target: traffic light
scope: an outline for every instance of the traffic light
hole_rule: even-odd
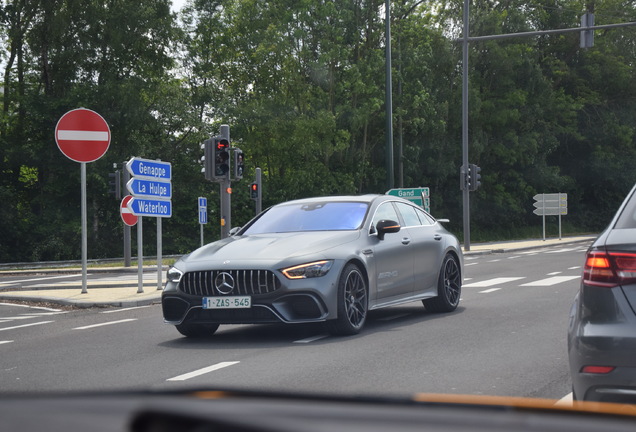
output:
[[[238,180],[242,179],[244,170],[244,152],[239,148],[237,147],[233,149],[234,157],[234,162],[233,166],[234,172],[234,180]]]
[[[109,179],[109,193],[114,195],[115,199],[120,200],[121,198],[121,181],[120,172],[121,171],[117,170],[113,173],[108,173]]]
[[[204,141],[202,145],[202,149],[204,150],[204,155],[201,160],[203,165],[202,172],[204,173],[205,179],[210,181],[214,180],[214,149],[215,143],[213,139],[209,139]]]
[[[469,191],[476,191],[481,185],[481,168],[474,164],[469,164],[468,181]]]
[[[218,179],[222,179],[227,177],[229,173],[230,169],[229,150],[229,142],[227,139],[220,137],[214,137],[214,178]]]
[[[259,190],[258,183],[254,183],[256,182],[250,184],[250,198],[254,200],[258,200]]]

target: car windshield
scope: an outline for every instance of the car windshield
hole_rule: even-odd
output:
[[[277,206],[270,209],[242,233],[247,235],[269,233],[316,231],[330,231],[353,230],[360,228],[368,208],[367,203],[357,202],[304,202]]]

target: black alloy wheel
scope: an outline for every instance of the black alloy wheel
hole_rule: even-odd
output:
[[[359,267],[351,263],[345,267],[340,278],[338,289],[338,318],[327,322],[328,328],[331,333],[337,335],[353,335],[359,333],[366,321],[368,305],[368,289],[366,280]]]
[[[449,254],[444,257],[438,281],[438,296],[434,298],[423,300],[423,303],[427,310],[433,312],[453,312],[458,306],[461,294],[461,273],[456,258]]]

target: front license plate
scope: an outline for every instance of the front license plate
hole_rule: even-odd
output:
[[[247,308],[251,307],[251,296],[232,296],[228,297],[203,297],[203,309],[226,309]]]

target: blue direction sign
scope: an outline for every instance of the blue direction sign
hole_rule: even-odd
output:
[[[126,185],[128,190],[133,196],[144,197],[154,197],[164,199],[171,199],[172,195],[171,182],[147,180],[134,177]]]
[[[164,217],[169,218],[172,214],[172,210],[171,201],[154,199],[156,200],[133,197],[128,203],[128,207],[133,214],[137,216],[143,216]]]
[[[144,159],[135,157],[131,159],[126,163],[126,167],[130,174],[136,177],[151,179],[168,181],[171,180],[171,164],[168,162],[159,161]]]
[[[203,197],[199,197],[198,199],[199,207],[198,205],[199,215],[199,223],[202,224],[207,224],[208,222],[207,209],[207,198]]]

